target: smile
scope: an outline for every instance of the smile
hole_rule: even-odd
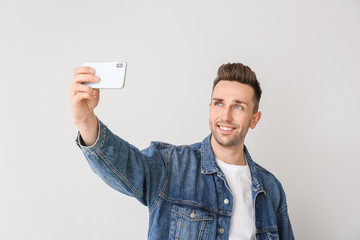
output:
[[[235,129],[235,128],[227,126],[218,125],[219,128],[224,131],[231,131]]]

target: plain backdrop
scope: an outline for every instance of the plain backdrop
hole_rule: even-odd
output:
[[[148,209],[134,199],[123,195],[108,187],[91,171],[75,142],[77,131],[72,119],[68,94],[74,68],[87,61],[126,61],[128,65],[126,84],[124,90],[103,90],[96,114],[113,131],[141,149],[147,147],[152,139],[178,144],[188,144],[200,141],[209,134],[208,111],[212,82],[220,65],[229,62],[241,62],[255,70],[263,90],[261,104],[262,118],[255,130],[248,132],[246,144],[254,160],[275,174],[284,186],[294,232],[297,239],[360,240],[360,191],[360,136],[359,90],[360,60],[360,2],[356,0],[298,1],[191,0],[176,1],[168,0],[138,1],[134,0],[98,1],[0,0],[0,76],[1,82],[0,105],[1,114],[0,123],[0,240],[127,239],[147,239]]]

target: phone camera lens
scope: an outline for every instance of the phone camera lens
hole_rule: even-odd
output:
[[[116,66],[118,68],[122,68],[123,67],[123,63],[117,63]]]

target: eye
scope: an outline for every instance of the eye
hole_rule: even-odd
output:
[[[242,110],[244,109],[243,106],[239,105],[237,105],[236,104],[235,109]]]
[[[222,103],[220,102],[215,102],[214,105],[217,106],[222,106]]]

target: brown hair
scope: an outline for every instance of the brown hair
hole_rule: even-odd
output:
[[[229,64],[224,64],[219,67],[217,74],[217,76],[213,83],[213,92],[215,87],[221,80],[231,81],[235,81],[240,83],[249,85],[253,88],[255,93],[254,96],[254,101],[255,105],[254,108],[254,112],[258,112],[259,102],[261,97],[262,91],[259,83],[254,72],[247,66],[244,65],[240,63],[227,63]]]

